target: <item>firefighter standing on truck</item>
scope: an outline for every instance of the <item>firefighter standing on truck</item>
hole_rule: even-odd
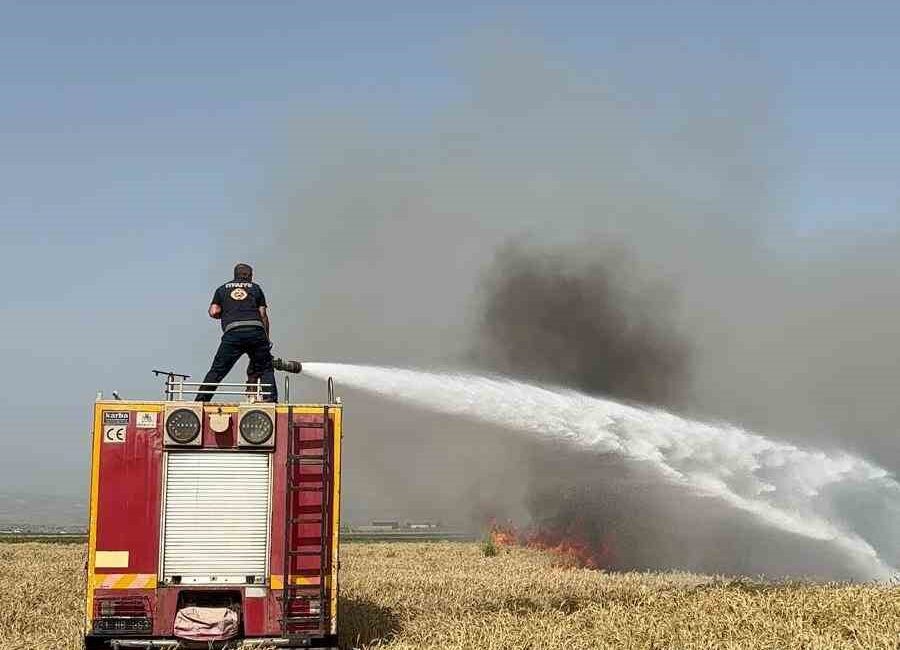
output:
[[[224,284],[215,291],[208,312],[210,317],[221,320],[223,335],[210,369],[206,376],[195,401],[210,401],[218,383],[227,375],[241,356],[246,353],[250,358],[250,365],[260,378],[266,392],[265,401],[277,401],[277,390],[275,382],[266,300],[262,288],[254,282],[252,269],[248,264],[240,263],[234,267],[234,280]]]

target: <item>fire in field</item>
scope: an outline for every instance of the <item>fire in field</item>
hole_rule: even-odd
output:
[[[750,650],[767,648],[817,650],[840,648],[895,650],[900,636],[900,590],[887,584],[805,583],[769,583],[681,573],[614,573],[574,566],[556,552],[502,544],[495,555],[487,554],[483,545],[460,543],[348,543],[341,548],[343,584],[339,602],[340,648],[431,649],[506,648],[560,650],[676,648],[680,650],[723,648]],[[82,647],[84,546],[26,543],[0,545],[0,650],[76,650]]]

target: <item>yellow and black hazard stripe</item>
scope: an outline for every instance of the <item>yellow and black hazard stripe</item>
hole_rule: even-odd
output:
[[[312,576],[308,577],[304,576],[291,576],[291,584],[296,585],[301,585],[318,586],[320,581],[318,576]],[[270,587],[274,590],[282,589],[284,585],[284,580],[283,575],[272,574],[270,577]],[[326,576],[326,586],[330,584],[329,576]]]
[[[93,577],[93,589],[151,589],[157,586],[157,574],[95,574]]]

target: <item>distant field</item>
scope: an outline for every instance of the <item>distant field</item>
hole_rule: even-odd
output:
[[[435,530],[419,531],[407,530],[391,530],[372,532],[346,532],[341,535],[342,542],[378,542],[382,541],[399,542],[403,541],[408,542],[463,541],[469,542],[474,541],[475,536],[470,533],[457,531]],[[78,533],[65,534],[49,533],[0,533],[0,546],[4,543],[43,542],[47,543],[82,544],[87,542],[87,535]]]
[[[11,544],[16,543],[35,542],[50,543],[73,544],[85,544],[88,537],[84,534],[53,534],[31,533],[4,533],[0,535],[0,545],[7,543]]]
[[[556,566],[557,558],[543,552],[514,548],[495,557],[484,557],[476,543],[354,543],[342,547],[341,635],[343,648],[492,650],[691,649],[763,650],[853,648],[871,650],[900,648],[900,586],[776,584],[679,574],[613,574]],[[73,650],[80,647],[84,553],[83,545],[0,544],[0,650]]]

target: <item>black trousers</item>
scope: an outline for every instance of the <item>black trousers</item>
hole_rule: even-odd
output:
[[[210,369],[204,379],[204,384],[199,391],[214,391],[216,387],[211,385],[222,381],[242,355],[246,353],[250,358],[250,365],[260,377],[262,384],[269,384],[262,389],[271,393],[264,401],[277,401],[277,393],[270,342],[263,328],[254,326],[236,328],[224,333]],[[212,392],[197,395],[196,401],[209,402],[212,398]]]

